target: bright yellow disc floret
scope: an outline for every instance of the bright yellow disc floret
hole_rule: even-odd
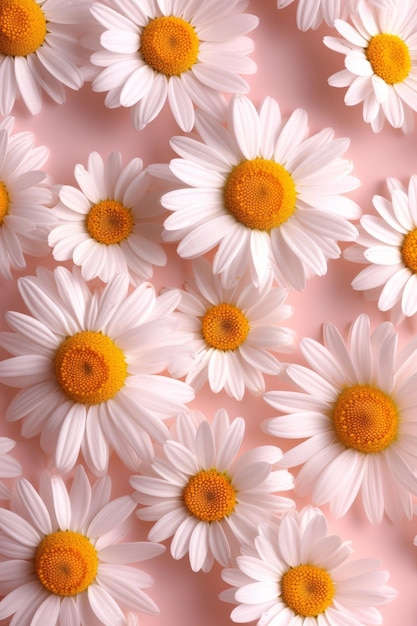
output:
[[[374,73],[381,78],[388,84],[394,84],[402,82],[407,78],[411,69],[411,58],[409,49],[407,45],[399,36],[385,33],[381,33],[372,37],[366,50],[366,55],[373,68]]]
[[[42,585],[51,593],[61,596],[74,596],[87,589],[96,577],[98,566],[98,558],[97,551],[88,538],[78,532],[70,531],[58,531],[44,537],[37,548],[35,558],[35,571]]]
[[[402,258],[404,263],[413,273],[417,273],[417,227],[405,235],[401,249]]]
[[[47,22],[44,14],[38,3],[34,0],[0,0],[0,53],[9,56],[27,56],[35,52],[44,42],[47,32]]]
[[[334,584],[330,575],[327,571],[317,566],[308,564],[303,564],[292,568],[285,572],[281,580],[281,592],[282,598],[286,605],[290,608],[298,615],[304,617],[314,617],[326,611],[331,604],[335,594],[335,589]]]
[[[108,245],[118,244],[130,235],[134,226],[134,222],[132,212],[121,203],[114,200],[104,200],[92,206],[87,216],[86,224],[87,230],[93,239],[100,243]]]
[[[197,61],[199,49],[199,39],[193,26],[182,18],[174,16],[161,16],[150,21],[143,29],[139,51],[144,61],[154,70],[167,76],[179,76],[190,69]]]
[[[250,329],[249,323],[243,312],[236,306],[226,303],[222,303],[213,306],[207,310],[202,320],[202,334],[204,339],[209,346],[221,351],[236,350],[246,339]]]
[[[202,470],[191,478],[184,490],[183,496],[185,505],[190,513],[192,515],[205,522],[210,522],[219,521],[232,513],[237,502],[236,498],[237,494],[229,479],[224,473],[220,473],[214,469]]]

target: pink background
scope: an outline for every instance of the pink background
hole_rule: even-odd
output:
[[[296,30],[296,3],[278,12],[275,0],[250,0],[248,11],[260,17],[260,25],[252,34],[256,47],[252,56],[258,65],[257,74],[247,77],[251,97],[256,105],[268,94],[278,99],[284,117],[300,106],[308,111],[311,134],[327,126],[334,128],[336,137],[351,137],[351,145],[346,157],[354,162],[354,174],[361,179],[362,187],[352,195],[361,205],[364,213],[372,212],[371,197],[377,193],[386,193],[385,178],[392,175],[405,182],[416,172],[416,131],[408,136],[387,126],[378,136],[363,122],[361,106],[349,108],[343,104],[344,91],[329,87],[326,78],[343,67],[343,57],[327,49],[322,42],[324,34],[336,34],[327,27],[305,33]],[[140,156],[146,165],[169,160],[173,155],[168,144],[169,137],[180,133],[167,109],[141,133],[132,128],[128,109],[107,110],[104,105],[104,95],[93,93],[88,83],[80,92],[67,91],[67,104],[59,106],[45,99],[41,115],[32,118],[19,101],[13,112],[16,118],[15,130],[30,130],[35,134],[36,144],[49,146],[50,157],[46,167],[54,182],[75,185],[73,170],[76,163],[86,164],[88,154],[95,149],[105,158],[113,150],[121,151],[125,162],[134,156]],[[386,519],[378,526],[372,526],[365,517],[360,506],[355,505],[343,519],[337,520],[328,515],[330,531],[353,543],[354,558],[378,557],[391,574],[390,584],[398,590],[398,599],[381,609],[385,624],[411,626],[417,623],[416,583],[417,549],[412,542],[417,532],[417,524],[414,520],[395,525]],[[215,567],[210,574],[191,573],[187,558],[174,562],[167,550],[165,554],[139,566],[154,576],[155,584],[148,592],[160,608],[160,616],[141,616],[141,626],[187,626],[193,624],[207,626],[231,624],[230,615],[231,606],[218,600],[218,593],[227,586],[220,579],[221,567]],[[363,295],[352,290],[349,284],[361,267],[340,259],[329,263],[327,276],[310,280],[304,292],[290,294],[288,301],[296,310],[288,322],[300,336],[309,336],[320,340],[323,321],[335,322],[343,333],[360,312],[368,312],[374,327],[389,317],[379,312],[375,303],[366,301]],[[200,408],[210,420],[217,408],[226,407],[231,417],[243,416],[247,423],[245,446],[252,447],[268,441],[284,448],[294,442],[279,441],[261,434],[260,421],[276,413],[262,399],[247,395],[240,404],[222,393],[214,395],[205,387],[197,396],[193,406]],[[20,424],[1,424],[0,434],[11,436],[18,442],[14,452],[24,465],[24,475],[36,484],[41,469],[48,464],[40,450],[38,437],[28,441],[20,438]],[[169,257],[168,266],[156,271],[154,283],[157,288],[170,285],[181,286],[190,266],[176,256],[175,245],[166,246]],[[0,281],[1,313],[11,309],[23,310],[15,282]],[[129,473],[115,457],[110,465],[115,495],[131,492],[128,482]],[[399,329],[400,344],[404,345],[416,332],[417,320],[406,320]],[[144,540],[151,525],[137,521],[132,534],[133,539]],[[53,266],[52,258],[28,259],[27,274],[33,274],[37,264]],[[14,392],[2,386],[0,400],[0,408],[4,411]],[[268,378],[267,389],[277,389],[280,385],[279,379]],[[297,351],[286,360],[301,361]],[[1,314],[1,330],[6,328]]]

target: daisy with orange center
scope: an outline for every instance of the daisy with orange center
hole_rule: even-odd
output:
[[[283,626],[287,624],[302,626],[342,626],[381,623],[382,617],[376,608],[391,601],[397,596],[395,590],[387,585],[389,575],[388,571],[381,571],[378,559],[367,558],[354,561],[348,559],[352,551],[351,542],[344,542],[337,536],[328,534],[326,518],[320,510],[312,507],[307,507],[299,511],[288,512],[278,524],[260,524],[258,535],[252,545],[243,547],[234,567],[222,570],[222,578],[233,587],[220,594],[222,600],[238,605],[231,612],[231,621],[240,623],[256,621],[257,626],[266,625]]]
[[[302,290],[311,276],[326,274],[328,260],[339,257],[340,251],[337,241],[353,241],[358,231],[348,220],[359,218],[360,210],[356,203],[343,195],[359,186],[359,181],[350,174],[353,165],[341,157],[350,144],[348,139],[334,139],[334,132],[328,128],[308,137],[307,113],[299,108],[287,119],[283,119],[277,102],[271,97],[266,98],[258,110],[246,96],[235,96],[230,100],[227,127],[201,112],[197,112],[196,127],[201,137],[174,137],[170,144],[180,157],[171,160],[166,178],[171,179],[173,173],[183,187],[163,194],[161,202],[171,213],[164,222],[163,238],[167,241],[179,241],[177,251],[182,258],[193,259],[215,249],[213,271],[221,276],[223,286],[230,289],[247,270],[254,286],[262,290],[274,279],[282,286]],[[162,167],[149,169],[154,175],[165,176]]]
[[[405,132],[411,131],[414,125],[414,113],[417,109],[417,90],[415,86],[417,77],[416,55],[417,49],[412,33],[417,29],[417,12],[414,0],[406,0],[394,3],[387,10],[361,0],[358,4],[357,10],[352,10],[349,22],[337,18],[334,25],[341,37],[324,36],[324,42],[330,49],[345,55],[345,68],[329,78],[329,84],[336,87],[348,87],[344,100],[346,105],[352,106],[363,102],[363,120],[370,124],[374,132],[378,132],[383,128],[385,120],[395,128],[400,128]]]
[[[0,508],[1,543],[0,592],[3,598],[0,602],[0,619],[12,618],[11,623],[72,624],[70,626],[105,625],[136,623],[137,613],[156,614],[159,608],[143,590],[152,584],[152,578],[132,564],[160,555],[165,548],[159,544],[138,541],[120,542],[122,531],[132,527],[132,515],[136,504],[129,495],[110,500],[111,481],[107,476],[99,479],[91,486],[83,467],[78,466],[70,490],[59,475],[43,474],[38,492],[27,479],[19,479],[10,509]],[[123,585],[118,584],[123,577]]]
[[[375,195],[372,201],[377,214],[365,215],[361,218],[359,236],[355,245],[348,247],[344,252],[344,257],[350,261],[366,265],[352,281],[352,287],[356,290],[364,291],[370,299],[377,299],[378,309],[391,312],[394,323],[399,323],[406,317],[414,316],[417,312],[417,176],[413,175],[409,180],[407,186],[393,177],[387,180],[390,197]]]
[[[133,6],[123,0],[117,3],[117,10],[95,1],[91,7],[91,13],[102,29],[100,40],[100,48],[91,55],[91,62],[102,69],[92,84],[94,91],[107,92],[106,105],[111,108],[120,106],[131,107],[133,125],[140,130],[157,117],[167,101],[177,123],[183,131],[190,131],[194,125],[194,105],[221,118],[225,107],[224,93],[242,93],[248,91],[248,84],[239,74],[252,74],[257,68],[248,55],[253,50],[253,42],[246,36],[258,25],[258,17],[243,12],[248,4],[243,0],[231,0],[226,3],[219,3],[214,0],[206,0],[203,5],[193,0],[186,0],[180,4],[173,0],[162,3],[156,0]]]
[[[73,260],[76,265],[81,267],[83,277],[88,280],[98,277],[105,283],[119,273],[128,273],[132,284],[137,285],[153,276],[153,266],[162,266],[166,264],[166,255],[159,242],[162,225],[157,223],[158,216],[163,210],[160,205],[158,192],[150,189],[150,178],[140,158],[134,158],[124,166],[120,152],[112,152],[105,161],[97,152],[91,152],[88,158],[87,168],[77,163],[74,172],[79,188],[66,185],[60,186],[59,199],[52,212],[56,218],[56,226],[50,233],[48,239],[55,259],[59,261]]]
[[[207,381],[212,391],[217,393],[224,389],[229,396],[241,401],[246,389],[252,393],[259,394],[265,390],[264,374],[277,374],[281,366],[275,353],[288,353],[295,349],[296,335],[294,330],[280,324],[292,315],[292,307],[286,303],[287,290],[267,284],[261,292],[255,288],[244,274],[232,289],[224,289],[219,277],[213,274],[210,263],[205,259],[196,259],[193,263],[193,280],[186,283],[178,308],[184,331],[190,334],[190,342],[196,354],[186,373],[186,381],[197,390]]]
[[[85,21],[88,11],[86,4],[78,1],[69,3],[64,0],[0,0],[0,86],[2,94],[0,101],[0,114],[9,115],[16,101],[20,96],[32,115],[40,112],[42,105],[42,91],[46,92],[54,101],[60,104],[66,100],[65,87],[77,90],[83,85],[85,76],[82,67],[87,65],[88,57],[75,32],[76,27]]]
[[[139,519],[155,522],[148,535],[149,541],[163,541],[172,536],[170,550],[174,559],[180,559],[188,553],[192,571],[210,571],[215,561],[226,566],[232,556],[238,553],[240,543],[250,542],[256,534],[257,524],[293,507],[293,501],[276,493],[291,489],[292,477],[288,472],[278,469],[282,454],[279,448],[272,446],[261,446],[239,454],[245,430],[245,423],[242,417],[230,421],[225,409],[216,412],[212,425],[199,413],[180,414],[171,437],[163,446],[162,454],[157,454],[150,467],[142,465],[140,475],[133,476],[130,482],[135,491],[133,496],[142,506],[136,511]]]
[[[104,473],[108,465],[110,450],[114,449],[125,464],[136,471],[142,458],[149,460],[153,454],[153,441],[165,441],[169,433],[165,420],[176,415],[195,395],[188,384],[165,375],[165,371],[173,372],[192,356],[172,314],[180,299],[180,293],[174,290],[158,297],[150,283],[143,283],[130,293],[128,274],[119,274],[105,286],[91,291],[75,268],[72,273],[60,266],[53,272],[40,269],[38,275],[19,279],[19,290],[30,313],[8,312],[5,317],[13,332],[0,333],[0,344],[14,356],[0,362],[0,382],[22,389],[12,400],[6,412],[6,419],[12,421],[23,419],[22,435],[28,438],[41,433],[41,446],[46,453],[53,454],[56,466],[62,472],[68,471],[74,466],[81,450],[88,467],[96,474]]]
[[[334,325],[324,325],[324,345],[306,337],[299,342],[308,366],[293,364],[285,366],[285,377],[296,385],[297,391],[267,391],[264,396],[267,403],[286,414],[268,419],[262,424],[266,432],[277,437],[307,439],[285,453],[282,463],[285,467],[302,466],[295,481],[296,493],[302,497],[309,494],[316,505],[328,503],[333,514],[339,518],[348,511],[357,496],[361,498],[366,515],[372,523],[380,523],[385,512],[394,522],[413,515],[412,495],[417,495],[416,461],[417,447],[415,405],[417,401],[417,390],[414,380],[417,375],[417,342],[413,341],[397,353],[398,336],[390,323],[383,323],[371,333],[369,318],[363,314],[353,322],[350,334],[350,350]]]

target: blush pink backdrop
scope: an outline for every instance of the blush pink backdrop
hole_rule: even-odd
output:
[[[387,126],[378,136],[362,120],[362,107],[347,108],[343,102],[344,90],[328,87],[327,78],[343,66],[343,57],[327,49],[322,42],[324,34],[335,34],[327,27],[305,33],[298,31],[296,25],[296,3],[278,12],[275,0],[250,0],[248,11],[260,17],[260,25],[252,34],[256,47],[252,56],[258,65],[257,73],[248,77],[250,96],[257,106],[266,95],[275,96],[285,117],[300,106],[308,111],[311,134],[329,126],[335,129],[335,137],[351,137],[351,145],[346,157],[354,162],[353,173],[361,179],[362,185],[351,197],[361,204],[364,213],[372,212],[371,197],[377,193],[385,193],[385,178],[392,175],[405,182],[417,171],[416,150],[416,131],[408,136]],[[73,170],[76,163],[86,164],[88,154],[95,149],[105,158],[113,150],[121,151],[125,162],[137,155],[147,164],[169,161],[173,154],[168,144],[170,137],[179,133],[168,110],[164,109],[159,118],[140,133],[132,128],[128,109],[107,110],[104,105],[104,94],[94,94],[89,83],[79,92],[67,92],[67,103],[60,106],[45,99],[41,114],[32,118],[19,101],[13,112],[16,118],[15,130],[29,130],[34,133],[37,145],[48,145],[51,154],[46,168],[55,183],[75,185]],[[328,515],[330,531],[353,543],[354,558],[378,557],[391,574],[390,584],[398,590],[398,599],[381,609],[385,625],[415,626],[417,619],[416,585],[417,549],[412,542],[417,530],[417,520],[407,521],[396,525],[385,519],[379,526],[372,526],[365,517],[360,506],[356,506],[342,519],[337,520]],[[160,616],[140,616],[141,626],[225,626],[231,624],[230,615],[231,606],[218,600],[218,593],[226,587],[220,578],[221,567],[215,567],[210,574],[192,573],[186,559],[174,561],[167,550],[165,554],[139,566],[154,576],[155,582],[149,593],[160,608]],[[330,262],[327,276],[310,280],[304,292],[290,294],[288,301],[296,310],[288,322],[301,336],[321,339],[323,321],[335,322],[343,333],[351,323],[362,311],[370,315],[373,327],[389,317],[379,312],[374,302],[367,302],[363,295],[352,290],[349,284],[361,267],[340,259]],[[275,413],[262,399],[247,395],[240,404],[222,393],[215,395],[205,388],[198,393],[194,403],[210,420],[217,408],[226,407],[231,417],[243,416],[247,423],[245,446],[251,447],[267,442],[286,448],[290,443],[269,438],[260,431],[260,422]],[[20,437],[20,425],[1,422],[0,434],[13,437],[18,442],[14,452],[23,464],[25,476],[36,483],[40,472],[48,464],[39,447],[39,439],[25,440]],[[189,265],[176,256],[174,244],[167,248],[169,259],[167,266],[155,272],[154,284],[158,288],[170,285],[181,286],[184,278],[189,272]],[[1,329],[6,329],[2,314],[9,309],[23,310],[15,282],[1,280]],[[130,472],[114,457],[110,466],[115,496],[131,492],[128,482]],[[404,345],[417,331],[417,320],[407,320],[399,328],[400,344]],[[132,531],[132,538],[143,541],[151,525],[138,521]],[[52,257],[29,260],[28,269],[20,274],[33,274],[37,264],[53,267]],[[3,386],[0,391],[0,408],[3,412],[14,393]],[[281,385],[278,379],[268,378],[267,389],[276,389]],[[286,360],[301,361],[300,353],[296,352]],[[297,500],[299,507],[308,502]]]

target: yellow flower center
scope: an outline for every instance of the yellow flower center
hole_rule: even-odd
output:
[[[402,258],[404,263],[413,273],[417,273],[417,227],[407,234],[404,238],[403,243],[401,249]]]
[[[0,181],[0,226],[3,222],[5,217],[8,213],[9,209],[9,195],[6,186],[2,183]]]
[[[236,504],[236,492],[228,477],[214,469],[202,470],[190,479],[184,490],[183,496],[185,505],[190,513],[201,521],[208,522],[219,521],[233,512]]]
[[[35,0],[0,0],[0,53],[11,56],[27,56],[35,52],[43,43],[47,33],[46,18],[39,5]]]
[[[44,537],[36,550],[35,561],[35,571],[41,583],[49,592],[61,596],[73,596],[87,589],[94,579],[98,568],[98,558],[97,551],[87,537],[79,533],[71,531],[58,531]]]
[[[268,231],[281,225],[292,215],[296,207],[296,189],[292,177],[284,167],[273,161],[260,158],[252,160],[243,161],[230,172],[224,189],[225,207],[234,216],[237,221],[252,229]]]
[[[399,36],[391,34],[381,33],[372,37],[366,50],[366,54],[367,58],[371,64],[375,74],[383,79],[387,84],[393,84],[401,82],[405,80],[409,74],[411,67],[411,58],[408,46]]]
[[[92,405],[107,401],[114,397],[124,384],[127,374],[127,366],[123,352],[110,338],[100,332],[90,331],[82,331],[74,335],[67,337],[58,348],[55,357],[55,372],[57,380],[64,393],[74,402]]]
[[[307,564],[294,567],[285,572],[281,580],[281,591],[282,597],[287,606],[293,610],[298,615],[305,617],[315,617],[324,612],[332,603],[335,593],[334,584],[329,573],[325,570],[317,566]]]
[[[104,200],[92,206],[87,216],[86,225],[88,231],[92,238],[98,242],[103,244],[110,245],[119,243],[130,235],[133,229],[134,223],[131,211],[118,201],[112,200]]]
[[[246,339],[250,329],[249,323],[243,312],[236,306],[226,303],[222,303],[214,306],[207,310],[202,320],[202,334],[204,339],[209,346],[219,350],[227,351],[237,349]]]
[[[190,69],[197,61],[199,49],[199,39],[193,26],[183,19],[175,16],[162,16],[151,20],[143,29],[139,51],[146,63],[154,70],[168,76],[179,76]]]
[[[399,419],[398,410],[392,399],[381,390],[369,385],[356,384],[343,390],[338,397],[333,413],[333,417],[336,433],[340,441],[347,447],[365,453],[377,453],[383,451],[396,439]]]

